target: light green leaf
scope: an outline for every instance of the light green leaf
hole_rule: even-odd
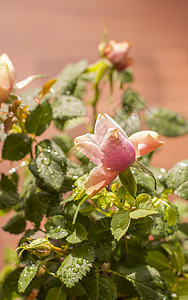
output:
[[[23,158],[30,152],[31,148],[31,144],[32,140],[31,139],[27,134],[22,133],[18,133],[14,134],[15,133],[8,135],[4,143],[2,153],[2,158],[5,159],[12,161],[15,161],[19,160]]]
[[[83,299],[87,299],[85,298],[92,300],[115,300],[117,296],[116,287],[114,281],[109,277],[101,274],[101,275],[94,277],[87,277],[85,281],[84,279],[84,284],[87,292],[87,296]]]
[[[133,80],[133,74],[132,69],[126,69],[120,72],[119,71],[120,81],[122,83],[132,82]]]
[[[55,239],[60,239],[65,237],[69,234],[67,226],[67,222],[64,218],[64,217],[60,215],[55,215],[57,216],[53,216],[50,220],[49,218],[47,222],[45,225],[46,233],[49,234],[49,237]]]
[[[135,113],[128,114],[127,112],[122,109],[120,109],[115,112],[114,119],[124,130],[128,136],[129,136],[139,131],[141,127],[141,123],[139,115]]]
[[[157,212],[154,206],[153,205],[152,201],[151,196],[145,193],[141,194],[136,198],[136,209],[130,213],[130,217],[133,219],[136,219],[145,217],[149,215],[157,213]]]
[[[185,199],[186,200],[188,200],[188,160],[184,160],[180,162],[179,162],[172,167],[168,172],[167,174],[166,181],[168,188],[172,189],[176,195]]]
[[[66,300],[67,298],[67,294],[63,289],[62,291],[61,287],[54,287],[50,289],[49,289],[46,298],[45,296],[45,300]]]
[[[153,107],[155,108],[150,108],[146,115],[146,123],[148,127],[152,130],[156,131],[160,134],[170,137],[174,137],[183,135],[188,133],[188,122],[184,119],[182,115],[164,108],[160,107]]]
[[[74,230],[72,234],[68,236],[66,240],[70,243],[79,243],[87,239],[87,232],[83,225],[78,223],[76,223],[74,227]]]
[[[52,118],[52,109],[50,104],[46,101],[41,104],[38,105],[28,116],[26,120],[25,126],[28,133],[32,133],[36,135],[37,136],[41,135],[49,126],[51,122]]]
[[[37,272],[39,264],[33,264],[33,265],[25,267],[22,272],[19,279],[18,284],[18,289],[19,293],[23,293],[27,287],[28,287],[32,280],[35,276]]]
[[[126,210],[119,210],[113,217],[111,223],[111,231],[115,238],[116,239],[119,241],[121,238],[126,232],[127,231],[130,224],[130,216],[129,214],[130,212]]]
[[[67,287],[71,288],[73,286],[80,280],[84,277],[86,276],[87,272],[91,269],[95,256],[93,247],[89,245],[85,244],[80,244],[78,247],[74,248],[70,254],[65,258],[58,270],[56,274],[57,276],[66,286]]]
[[[177,218],[177,213],[174,207],[172,206],[167,206],[166,209],[166,216],[168,224],[170,227],[174,225],[175,225]]]
[[[130,213],[130,218],[132,219],[136,219],[143,218],[150,215],[158,213],[156,211],[148,210],[141,209],[137,209],[133,211]]]
[[[64,122],[71,119],[84,116],[86,111],[85,105],[83,103],[80,99],[73,96],[62,95],[56,99],[55,100],[52,105],[53,113],[53,119],[59,121]]]
[[[124,110],[125,111],[129,113],[131,112],[144,110],[145,108],[145,99],[140,95],[133,89],[131,88],[127,88],[127,89],[124,93],[122,97],[122,106]]]

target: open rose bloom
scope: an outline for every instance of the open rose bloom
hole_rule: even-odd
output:
[[[0,105],[7,99],[9,95],[12,90],[15,80],[15,72],[14,67],[11,61],[8,56],[5,53],[0,56]]]
[[[133,62],[131,58],[129,57],[128,56],[129,50],[131,46],[131,44],[130,43],[126,41],[119,43],[117,43],[113,40],[111,40],[106,46],[104,49],[104,57],[108,59],[115,67],[116,69],[120,71],[132,65]]]
[[[110,117],[106,114],[99,114],[95,126],[94,134],[87,134],[80,136],[75,139],[75,149],[81,152],[89,158],[93,163],[97,165],[90,173],[85,184],[85,190],[88,195],[92,197],[114,180],[119,173],[127,169],[134,162],[136,158],[146,154],[154,150],[163,144],[158,138],[159,137],[157,133],[153,131],[140,131],[128,137],[123,129]]]

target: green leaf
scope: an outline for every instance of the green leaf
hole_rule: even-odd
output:
[[[54,90],[56,94],[74,94],[75,91],[77,87],[78,81],[79,80],[81,75],[86,68],[87,66],[87,62],[86,60],[82,60],[75,64],[67,64],[58,77],[58,81],[53,85],[53,90]]]
[[[138,94],[135,90],[131,88],[127,88],[127,89],[124,93],[122,97],[122,106],[125,111],[130,113],[131,112],[144,110],[145,108],[145,101],[143,97]]]
[[[129,167],[127,170],[126,168],[126,170],[119,173],[119,177],[122,184],[125,190],[134,197],[137,191],[137,187],[136,182],[134,176],[131,171]]]
[[[173,190],[176,195],[186,200],[188,200],[188,160],[184,160],[180,162],[179,162],[172,167],[168,172],[166,178],[166,183],[168,187],[169,188]]]
[[[12,300],[12,295],[14,292],[18,293],[18,281],[21,273],[23,269],[24,268],[18,267],[20,268],[17,268],[11,272],[8,273],[5,278],[3,284],[3,292],[4,298],[2,299],[11,300]]]
[[[2,158],[5,159],[13,161],[16,160],[16,161],[21,159],[25,157],[30,151],[31,149],[31,145],[32,139],[27,135],[23,133],[15,133],[8,135],[4,143],[2,153]]]
[[[51,139],[62,149],[62,150],[65,154],[69,152],[72,147],[73,149],[74,143],[72,139],[69,135],[65,134],[61,134],[61,135],[56,136]]]
[[[66,300],[67,298],[67,293],[62,289],[60,288],[62,287],[54,287],[50,289],[49,289],[46,298],[45,296],[45,300],[53,300],[51,299],[58,300]]]
[[[143,265],[133,269],[129,269],[121,265],[120,265],[117,270],[119,273],[125,276],[125,278],[131,281],[137,292],[142,299],[152,300],[156,299],[157,300],[165,300],[170,299],[169,293],[162,280],[158,271],[152,267]]]
[[[34,98],[38,96],[38,92],[40,91],[39,87],[38,89],[34,89],[22,92],[20,95],[21,100],[23,101],[22,105],[25,106],[25,105],[29,107],[29,110],[33,110],[37,105],[37,104],[34,100]]]
[[[148,127],[152,130],[156,131],[160,134],[170,137],[174,137],[186,134],[188,133],[188,123],[183,117],[181,114],[171,111],[165,108],[157,107],[153,107],[155,108],[150,108],[146,115],[146,123]]]
[[[119,210],[113,217],[111,223],[111,231],[115,238],[116,239],[119,241],[124,234],[125,234],[128,229],[130,224],[130,219],[131,221],[129,214],[130,212],[126,210]]]
[[[146,261],[150,266],[155,268],[160,271],[163,270],[168,269],[172,270],[173,269],[171,265],[170,265],[168,260],[166,256],[161,252],[156,250],[152,250],[147,252]]]
[[[90,277],[92,276],[87,277],[84,281],[84,285],[86,289],[87,293],[87,296],[83,299],[98,300],[115,300],[117,296],[116,287],[114,281],[109,277],[105,275],[98,275],[95,277]]]
[[[130,215],[131,218],[134,219],[142,218],[153,214],[158,213],[153,205],[152,201],[151,196],[145,193],[141,194],[136,198],[136,207],[137,209],[131,212]]]
[[[170,227],[174,225],[175,225],[177,218],[177,213],[174,207],[172,206],[167,206],[166,209],[166,216],[168,224]]]
[[[27,287],[28,287],[32,280],[35,276],[37,272],[39,264],[33,264],[29,266],[27,266],[25,267],[22,272],[19,279],[18,284],[18,289],[19,293],[23,293]]]
[[[51,122],[52,118],[52,110],[51,106],[48,101],[46,101],[41,104],[40,104],[33,110],[31,112],[28,116],[26,120],[25,126],[28,133],[32,133],[36,135],[37,136],[41,135],[49,126]]]
[[[48,140],[42,140],[44,141],[40,142],[36,149],[36,158],[29,163],[29,168],[36,178],[40,179],[49,189],[52,189],[58,192],[59,192],[62,187],[65,178],[66,166],[66,159],[64,154],[61,149],[55,142]]]
[[[21,214],[17,214],[15,215],[10,219],[6,225],[2,227],[4,231],[7,231],[14,234],[18,234],[22,233],[25,229],[26,223],[25,217]]]
[[[66,286],[67,287],[71,288],[73,286],[87,274],[91,268],[95,257],[94,250],[92,246],[85,244],[80,244],[78,247],[74,248],[71,252],[64,260],[58,270],[56,274],[57,276]]]
[[[53,119],[58,120],[65,122],[66,121],[77,117],[81,117],[85,115],[86,109],[83,103],[80,99],[70,95],[70,96],[63,95],[55,99],[55,100],[52,105],[53,113]]]
[[[47,223],[45,225],[46,233],[49,234],[49,237],[55,239],[60,239],[66,237],[69,233],[67,226],[67,222],[63,216],[57,215],[58,216],[54,216],[50,219],[48,219]]]
[[[79,243],[87,239],[87,232],[83,225],[78,223],[76,223],[74,227],[74,230],[72,234],[68,236],[66,240],[70,243]]]
[[[2,173],[1,176],[0,189],[6,192],[15,192],[15,193],[17,192],[18,176],[16,172],[13,173],[7,176],[6,175]]]
[[[134,113],[129,114],[122,109],[120,109],[115,112],[114,119],[124,130],[128,136],[129,136],[139,131],[141,127],[141,123],[140,118],[138,114]]]
[[[133,80],[133,74],[132,69],[126,69],[120,72],[119,71],[120,81],[122,83],[132,82]]]
[[[0,191],[0,209],[3,209],[4,210],[12,207],[18,203],[19,203],[20,199],[18,194],[12,191],[8,192]]]

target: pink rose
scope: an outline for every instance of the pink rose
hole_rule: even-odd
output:
[[[110,117],[106,114],[99,114],[95,126],[94,134],[86,134],[75,139],[75,149],[81,152],[89,158],[93,163],[97,165],[90,173],[85,183],[85,190],[88,195],[92,197],[115,179],[119,173],[127,169],[134,162],[137,157],[147,154],[163,144],[164,143],[158,140],[158,134],[153,131],[143,131],[133,134],[129,139],[124,130]]]
[[[104,57],[108,59],[115,67],[119,71],[124,69],[133,64],[131,57],[127,57],[131,45],[129,42],[125,41],[126,42],[117,43],[113,40],[111,40],[108,45],[104,48]]]
[[[11,61],[6,54],[2,54],[0,57],[0,104],[4,102],[8,97],[13,87],[15,79],[15,70],[13,65]]]

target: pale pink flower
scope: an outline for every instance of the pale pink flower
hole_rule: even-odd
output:
[[[9,95],[12,90],[15,80],[15,72],[14,67],[11,61],[8,56],[5,53],[0,56],[0,104],[4,102],[8,97]]]
[[[131,65],[132,65],[132,60],[131,58],[127,56],[131,45],[130,43],[126,41],[119,43],[117,43],[113,40],[111,40],[106,46],[104,49],[104,57],[108,59],[115,67],[116,69],[121,70],[125,69],[126,68]]]
[[[93,163],[97,165],[90,173],[85,183],[85,190],[88,195],[92,197],[115,179],[119,173],[127,169],[135,161],[136,157],[149,153],[164,143],[158,140],[158,134],[153,131],[143,131],[133,134],[129,139],[128,137],[123,129],[110,117],[106,114],[99,114],[95,126],[94,134],[87,134],[80,136],[75,139],[75,149],[81,152],[89,158]]]

